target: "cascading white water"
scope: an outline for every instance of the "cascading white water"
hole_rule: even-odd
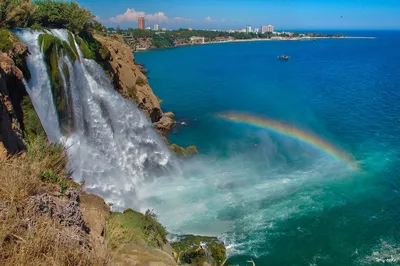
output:
[[[78,182],[84,180],[86,189],[91,192],[99,194],[118,208],[129,206],[139,207],[135,197],[136,193],[135,189],[144,181],[152,177],[159,175],[172,166],[172,157],[166,146],[152,128],[150,123],[139,109],[130,102],[122,98],[113,88],[109,79],[105,74],[103,70],[95,61],[84,59],[78,45],[75,44],[79,54],[78,59],[74,62],[67,56],[59,57],[59,68],[63,83],[68,92],[65,96],[72,104],[68,112],[72,116],[67,118],[74,127],[67,136],[62,135],[53,98],[51,87],[42,51],[38,42],[38,37],[43,32],[23,30],[17,32],[19,38],[27,44],[31,53],[26,61],[33,77],[26,83],[27,90],[48,136],[52,142],[63,143],[67,149],[70,158],[69,165],[73,172],[73,179]],[[46,32],[68,43],[68,32],[64,30],[53,30]],[[69,78],[64,74],[63,67],[68,67]]]

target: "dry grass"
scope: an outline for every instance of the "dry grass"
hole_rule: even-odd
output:
[[[57,180],[63,180],[70,186],[74,186],[73,182],[68,179],[68,173],[66,169],[67,158],[62,148],[48,144],[39,137],[29,142],[27,152],[13,157],[0,156],[0,265],[110,265],[110,256],[106,245],[92,238],[78,226],[65,226],[45,215],[41,216],[37,214],[32,215],[27,208],[30,196],[46,193],[53,193],[60,189],[60,184],[53,184],[41,181],[43,174],[49,171],[57,176]]]
[[[1,265],[95,265],[105,265],[109,264],[109,257],[106,249],[100,250],[101,246],[93,246],[81,230],[76,227],[65,227],[53,221],[48,217],[41,217],[35,221],[34,225],[29,225],[28,217],[18,217],[11,215],[0,222],[0,261]]]

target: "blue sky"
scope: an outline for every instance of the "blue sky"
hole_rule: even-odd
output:
[[[119,25],[123,28],[131,27],[136,29],[138,16],[144,15],[146,19],[146,26],[151,26],[157,23],[170,29],[184,27],[189,27],[203,29],[236,29],[243,28],[247,24],[257,27],[268,24],[273,24],[277,30],[282,29],[400,29],[400,0],[263,0],[139,0],[78,0],[79,4],[92,11],[95,15],[99,16],[101,21],[108,26],[114,26]]]

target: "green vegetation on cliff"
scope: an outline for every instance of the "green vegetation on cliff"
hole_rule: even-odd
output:
[[[179,261],[189,264],[202,266],[205,261],[212,265],[222,265],[225,259],[226,254],[226,250],[224,244],[215,237],[210,237],[190,235],[181,236],[179,241],[171,243],[172,246],[178,254]]]
[[[63,132],[69,132],[73,127],[71,121],[67,118],[68,106],[72,106],[71,99],[72,98],[67,96],[69,91],[68,90],[69,76],[70,74],[68,68],[65,64],[59,66],[59,59],[66,55],[73,61],[77,60],[78,56],[67,42],[61,40],[53,35],[47,34],[41,34],[38,39],[44,54],[53,94],[52,93],[58,115],[61,128]]]
[[[12,42],[10,38],[10,35],[8,31],[4,29],[0,29],[0,51],[2,52],[6,52],[13,48],[11,47],[13,46]]]
[[[132,244],[139,244],[145,241],[145,243],[153,247],[161,247],[168,242],[166,238],[167,234],[165,227],[159,223],[154,213],[149,210],[144,214],[135,211],[131,209],[127,209],[122,213],[115,212],[111,214],[106,229],[106,238],[108,241],[111,248],[115,249],[122,246]]]
[[[81,7],[75,2],[68,2],[48,0],[40,0],[36,1],[26,0],[2,0],[0,3],[0,28],[31,27],[32,29],[53,28],[65,28],[76,34],[86,31],[97,30],[101,30],[105,28],[99,23],[94,21],[94,15],[89,11]]]

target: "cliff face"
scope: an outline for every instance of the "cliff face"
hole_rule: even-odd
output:
[[[0,52],[0,141],[5,148],[10,153],[15,153],[19,152],[25,148],[22,133],[23,127],[22,122],[22,111],[20,103],[23,97],[26,93],[23,83],[24,74],[29,76],[29,72],[23,62],[28,53],[27,47],[9,34],[9,40],[12,40],[12,48],[4,52]]]
[[[135,64],[133,53],[132,49],[126,44],[120,36],[116,36],[108,37],[99,35],[95,35],[96,40],[100,42],[109,52],[106,57],[101,59],[107,64],[103,64],[106,70],[109,74],[113,82],[116,89],[125,97],[129,99],[137,105],[146,115],[157,129],[163,133],[168,132],[173,122],[173,113],[164,113],[161,109],[159,100],[150,87],[146,76],[141,71],[141,67]]]

